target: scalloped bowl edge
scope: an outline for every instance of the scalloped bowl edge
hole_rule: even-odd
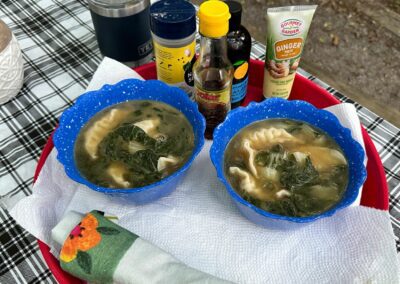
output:
[[[73,106],[64,111],[60,118],[58,127],[55,131],[53,138],[54,144],[58,152],[57,158],[64,167],[66,173],[69,178],[96,191],[115,196],[131,197],[132,201],[143,203],[157,199],[170,193],[184,175],[196,157],[200,152],[204,145],[205,119],[198,110],[197,105],[188,98],[187,94],[177,87],[170,86],[157,80],[150,80],[144,81],[136,79],[126,79],[112,85],[107,84],[98,90],[86,92],[78,98]],[[172,174],[155,183],[146,186],[135,188],[109,188],[98,186],[90,182],[80,175],[74,161],[74,146],[76,138],[81,128],[98,112],[115,104],[125,102],[131,100],[153,100],[165,103],[174,107],[184,114],[191,124],[194,132],[195,140],[195,146],[191,155],[187,161],[182,167]],[[150,193],[150,191],[160,191],[164,185],[171,188],[159,194]],[[137,195],[136,199],[134,193],[146,192],[149,191],[148,197]],[[82,110],[88,111],[82,116]],[[140,93],[144,91],[150,94]]]
[[[290,101],[278,98],[271,98],[260,103],[252,102],[246,107],[240,107],[230,112],[224,122],[217,127],[214,133],[214,142],[211,147],[210,152],[210,156],[213,164],[216,169],[218,178],[224,185],[229,194],[240,210],[245,217],[256,223],[266,226],[273,225],[275,220],[290,221],[286,223],[307,223],[325,217],[332,216],[336,211],[346,207],[353,203],[356,199],[360,189],[366,178],[366,169],[363,163],[365,154],[364,150],[360,144],[352,138],[350,130],[342,126],[336,116],[325,110],[319,109],[304,101]],[[232,137],[242,128],[254,122],[268,118],[286,118],[305,121],[319,128],[325,132],[337,142],[343,151],[349,163],[349,182],[341,201],[328,210],[319,214],[303,217],[294,217],[274,214],[257,207],[243,199],[232,187],[224,175],[223,162],[225,149]],[[320,125],[326,121],[330,123],[329,129],[333,128],[339,132],[335,135],[330,133]],[[310,121],[317,114],[318,118],[317,121]],[[232,124],[234,122],[233,131],[228,129]],[[349,156],[350,150],[352,159],[350,165]],[[342,145],[345,140],[348,146]],[[255,119],[254,113],[258,112]],[[293,107],[297,108],[295,113]],[[252,117],[246,116],[249,113]],[[341,141],[336,140],[339,137]],[[264,113],[265,117],[261,117]],[[255,212],[258,216],[254,215]]]

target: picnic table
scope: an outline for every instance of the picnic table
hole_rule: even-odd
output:
[[[25,76],[24,85],[18,96],[0,107],[0,196],[4,197],[23,196],[31,193],[35,167],[46,142],[58,123],[58,119],[64,110],[72,105],[77,97],[84,92],[94,72],[102,59],[97,43],[89,11],[85,0],[4,0],[0,6],[0,17],[12,30],[19,42],[23,53]],[[23,229],[13,220],[5,209],[0,208],[0,283],[57,283],[42,257],[35,238]],[[349,102],[355,105],[360,119],[375,144],[384,165],[390,194],[390,213],[398,251],[400,251],[400,133],[399,129],[363,106],[355,102],[305,71],[299,67],[298,72],[323,87],[342,102]],[[253,40],[251,58],[264,60],[265,46]]]

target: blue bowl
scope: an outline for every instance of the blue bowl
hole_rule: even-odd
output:
[[[323,217],[327,217],[332,215],[338,210],[348,206],[356,200],[360,189],[366,178],[366,170],[363,164],[364,156],[364,151],[361,145],[352,138],[350,130],[343,127],[335,116],[331,113],[327,111],[318,109],[306,102],[302,101],[289,101],[277,98],[272,98],[260,103],[251,103],[246,108],[240,107],[230,112],[224,122],[218,126],[214,133],[214,141],[211,147],[210,152],[211,159],[216,169],[218,177],[224,184],[229,194],[243,215],[255,223],[263,226],[283,228],[287,226],[291,227],[295,223],[305,223],[313,221]],[[238,131],[249,124],[258,121],[267,119],[269,118],[287,118],[306,122],[321,129],[331,136],[338,144],[343,151],[349,164],[349,179],[346,191],[340,202],[330,209],[322,213],[305,217],[292,217],[274,214],[261,209],[244,200],[232,187],[224,174],[224,152],[229,142]]]
[[[142,81],[135,79],[126,79],[114,85],[104,85],[100,90],[88,92],[80,96],[74,105],[63,113],[60,119],[59,126],[56,130],[53,138],[54,144],[58,152],[57,158],[64,166],[66,174],[73,180],[79,183],[83,184],[96,191],[137,203],[146,203],[167,195],[173,191],[203,147],[204,143],[205,120],[198,110],[197,105],[188,98],[187,94],[178,88],[169,86],[159,81],[155,80]],[[118,189],[101,187],[88,181],[81,175],[76,166],[74,159],[74,145],[81,128],[98,112],[113,105],[131,100],[151,100],[163,102],[174,107],[183,113],[191,124],[194,130],[195,144],[192,154],[188,160],[180,169],[169,176],[155,183],[143,187],[127,189],[126,188]]]

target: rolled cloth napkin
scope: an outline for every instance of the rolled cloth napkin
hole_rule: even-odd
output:
[[[207,273],[229,281],[240,283],[362,283],[370,282],[383,283],[400,283],[399,272],[393,233],[388,212],[359,206],[354,206],[338,211],[331,217],[318,220],[295,230],[278,231],[257,226],[241,216],[222,185],[217,178],[208,153],[211,142],[207,141],[202,151],[196,159],[182,182],[172,194],[147,205],[136,205],[126,204],[90,189],[69,179],[66,175],[62,166],[56,159],[56,149],[49,155],[33,188],[33,194],[21,200],[11,211],[11,215],[25,228],[36,237],[49,245],[51,241],[51,230],[63,217],[66,212],[73,211],[84,213],[97,209],[119,217],[118,224],[169,253],[187,265]],[[137,76],[131,69],[106,58],[99,67],[90,85],[93,88],[100,88],[103,84]],[[360,123],[354,108],[346,103],[329,108],[343,123],[352,130],[353,137],[361,142]]]
[[[196,283],[223,284],[228,282],[198,271],[183,264],[170,255],[131,232],[119,226],[104,216],[101,212],[94,210],[85,215],[72,211],[68,212],[52,231],[52,239],[61,246],[60,257],[60,264],[62,269],[79,278],[94,283]]]

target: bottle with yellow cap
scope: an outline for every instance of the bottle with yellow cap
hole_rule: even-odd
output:
[[[229,29],[229,21],[230,15],[228,5],[220,1],[211,0],[201,3],[198,14],[199,20],[199,31],[201,36],[200,51],[199,57],[193,67],[193,71],[195,87],[195,99],[199,106],[199,110],[204,116],[206,120],[206,130],[205,137],[212,140],[214,128],[223,121],[231,107],[231,100],[233,73],[233,67],[228,58],[227,53],[227,42],[226,35]]]

